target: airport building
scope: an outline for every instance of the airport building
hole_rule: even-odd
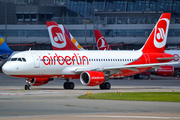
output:
[[[81,45],[88,49],[95,49],[94,44],[95,46],[94,29],[99,29],[102,33],[109,44],[111,45],[112,49],[137,49],[141,48],[144,43],[155,25],[161,14],[165,12],[172,13],[169,30],[167,42],[167,49],[179,49],[180,45],[180,0],[0,0],[0,33],[8,44],[13,50],[26,50],[30,48],[35,49],[52,49],[46,25],[46,21],[55,21],[59,24],[63,24],[67,29]]]

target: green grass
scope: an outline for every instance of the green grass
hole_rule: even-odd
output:
[[[121,100],[138,101],[156,101],[173,102],[180,102],[180,92],[125,92],[123,93],[102,93],[92,94],[91,93],[90,98],[88,94],[77,97],[80,99],[95,99],[112,100]]]

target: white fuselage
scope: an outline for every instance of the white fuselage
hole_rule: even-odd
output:
[[[11,59],[15,58],[25,58],[26,62],[16,60],[16,61],[7,61],[7,63],[3,66],[3,70],[6,74],[11,75],[58,75],[75,74],[75,70],[79,69],[88,68],[88,69],[95,68],[102,69],[105,67],[121,66],[124,65],[131,63],[135,61],[141,57],[143,53],[140,51],[26,51],[15,54]],[[65,61],[62,60],[65,59]]]

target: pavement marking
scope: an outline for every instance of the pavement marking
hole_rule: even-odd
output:
[[[97,115],[93,116],[79,116],[82,117],[89,117],[96,118],[94,117],[103,118],[133,118],[146,119],[180,119],[180,117],[164,117],[150,116],[104,116]]]

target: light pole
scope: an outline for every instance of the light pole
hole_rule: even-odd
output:
[[[85,45],[87,50],[86,38],[86,15],[87,3],[86,5],[87,1],[88,0],[85,0]]]
[[[7,1],[5,1],[5,41],[7,44]]]
[[[93,15],[94,19],[93,30],[94,31],[95,29],[95,0],[94,1],[94,17]],[[93,36],[93,50],[95,50],[95,33]],[[93,33],[94,33],[94,32],[93,32]]]

